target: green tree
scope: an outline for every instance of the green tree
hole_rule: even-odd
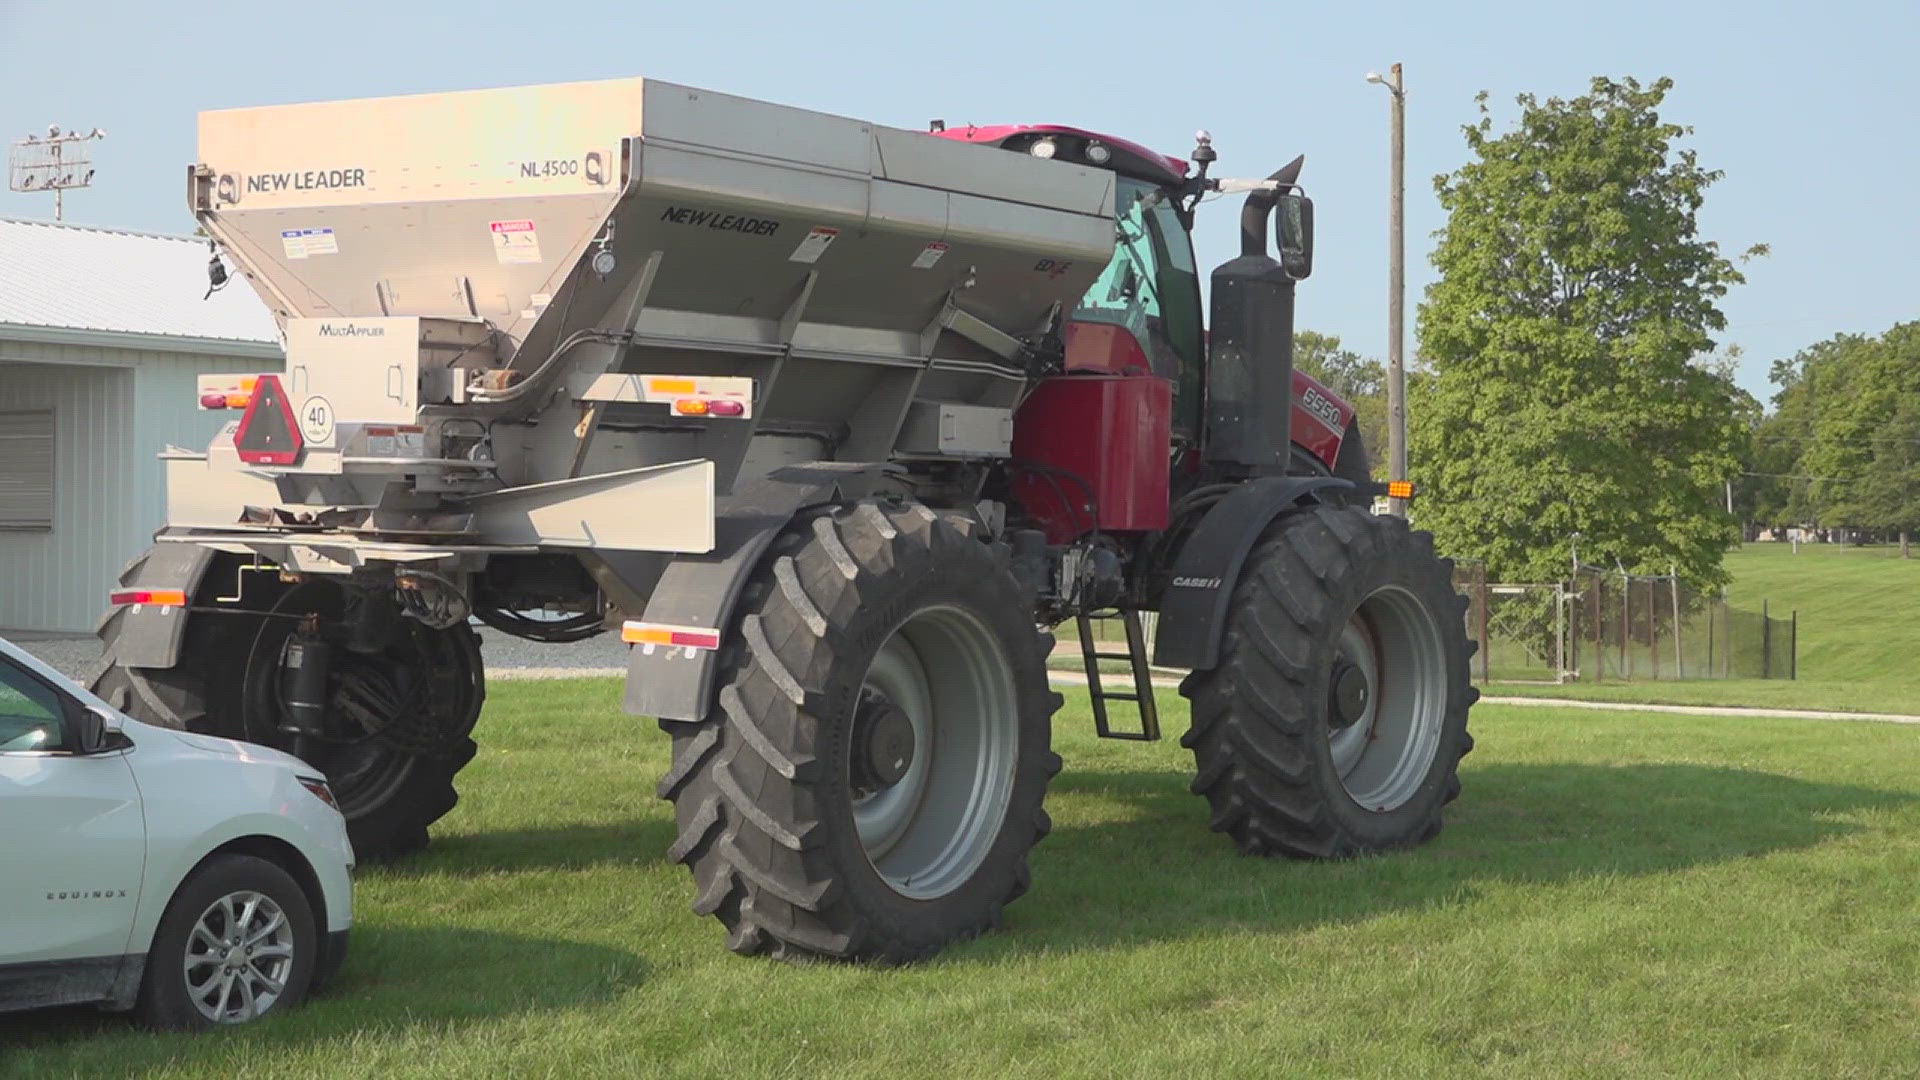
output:
[[[1794,419],[1777,411],[1754,423],[1742,475],[1733,483],[1735,514],[1754,531],[1798,524],[1805,520],[1796,509],[1796,496],[1804,490],[1805,483],[1800,477],[1800,454],[1803,427]]]
[[[1302,329],[1294,335],[1294,363],[1296,368],[1318,380],[1354,406],[1363,444],[1377,473],[1384,474],[1387,446],[1387,412],[1384,364],[1343,347],[1339,337]]]
[[[1748,437],[1744,397],[1708,358],[1724,319],[1715,302],[1743,276],[1697,229],[1696,214],[1718,173],[1700,167],[1692,150],[1673,146],[1689,129],[1663,121],[1657,110],[1672,83],[1595,78],[1587,94],[1568,100],[1519,96],[1520,116],[1512,130],[1496,134],[1483,92],[1480,121],[1464,129],[1471,160],[1434,183],[1448,217],[1432,259],[1440,274],[1420,305],[1420,354],[1431,370],[1410,409],[1412,470],[1423,491],[1413,513],[1451,555],[1482,558],[1496,580],[1555,580],[1565,575],[1574,538],[1583,561],[1663,574],[1673,565],[1695,586],[1725,581],[1720,560],[1738,532],[1725,507],[1725,483],[1740,470]]]
[[[1920,529],[1920,322],[1897,325],[1878,338],[1842,334],[1802,351],[1794,362],[1807,398],[1800,411],[1812,419],[1800,463],[1808,475],[1809,502],[1823,524],[1848,526],[1897,535],[1907,556],[1912,533]]]
[[[1737,514],[1753,529],[1787,527],[1816,523],[1819,516],[1812,499],[1809,477],[1802,459],[1816,427],[1812,379],[1805,377],[1810,368],[1806,350],[1791,360],[1777,360],[1770,366],[1769,379],[1777,388],[1772,397],[1772,410],[1754,425],[1742,478],[1735,482]]]

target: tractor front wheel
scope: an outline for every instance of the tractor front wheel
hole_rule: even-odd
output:
[[[745,590],[708,717],[699,723],[662,722],[673,737],[673,763],[659,790],[675,803],[679,834],[670,856],[690,866],[698,891],[694,911],[719,918],[734,952],[904,962],[997,926],[1004,906],[1029,888],[1028,851],[1050,828],[1041,800],[1061,761],[1050,749],[1050,718],[1060,699],[1049,689],[1043,663],[1051,641],[1035,630],[1030,601],[1010,573],[1006,548],[971,537],[967,523],[913,503],[862,502],[798,521],[778,539]]]
[[[1284,515],[1268,527],[1249,556],[1235,591],[1217,667],[1187,676],[1181,692],[1191,699],[1193,722],[1182,743],[1194,751],[1198,772],[1192,788],[1211,804],[1211,828],[1229,835],[1244,852],[1322,858],[1352,856],[1419,844],[1440,831],[1442,806],[1458,794],[1457,762],[1473,747],[1466,720],[1478,693],[1470,684],[1462,599],[1452,590],[1450,561],[1436,557],[1429,534],[1411,531],[1403,520],[1348,507],[1314,506]]]

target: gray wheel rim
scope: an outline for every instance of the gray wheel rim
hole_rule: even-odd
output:
[[[865,689],[882,694],[907,715],[915,735],[915,753],[907,771],[897,782],[853,801],[853,816],[862,847],[875,870],[896,892],[913,899],[932,899],[952,893],[973,877],[999,836],[1011,795],[1019,744],[1018,698],[1005,651],[996,636],[975,616],[956,607],[938,606],[917,611],[882,644],[863,681]]]
[[[254,891],[237,891],[215,901],[198,917],[185,947],[183,975],[189,998],[202,1016],[217,1023],[244,1023],[267,1013],[284,994],[294,959],[293,927],[283,910],[272,898]]]
[[[1339,655],[1362,670],[1370,691],[1364,711],[1354,723],[1329,732],[1329,746],[1335,768],[1348,795],[1361,807],[1377,812],[1394,811],[1414,798],[1428,777],[1440,743],[1450,690],[1442,632],[1432,613],[1413,594],[1398,586],[1385,586],[1368,595],[1343,627],[1338,644]]]

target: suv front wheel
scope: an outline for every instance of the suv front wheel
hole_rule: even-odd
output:
[[[163,915],[149,953],[137,1009],[142,1022],[157,1028],[194,1029],[248,1022],[299,1003],[305,997],[313,977],[318,941],[311,905],[295,880],[272,862],[251,856],[224,855],[208,861],[183,883]]]

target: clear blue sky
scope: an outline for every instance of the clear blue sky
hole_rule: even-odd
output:
[[[1301,293],[1300,326],[1336,334],[1365,353],[1385,355],[1387,94],[1362,76],[1402,60],[1409,88],[1409,294],[1415,304],[1429,278],[1430,233],[1443,223],[1429,180],[1465,160],[1459,126],[1474,119],[1473,94],[1486,88],[1508,118],[1514,93],[1579,94],[1593,74],[1675,77],[1665,115],[1697,129],[1691,145],[1727,178],[1710,192],[1702,230],[1730,253],[1763,241],[1773,252],[1724,303],[1730,325],[1722,341],[1743,347],[1742,385],[1765,397],[1767,363],[1838,331],[1874,331],[1920,315],[1920,131],[1911,66],[1920,54],[1920,2],[1694,3],[1193,3],[903,2],[669,3],[604,0],[176,4],[145,0],[0,0],[0,135],[9,140],[53,124],[105,128],[95,189],[69,195],[68,220],[143,230],[188,232],[183,169],[194,158],[194,113],[210,108],[642,74],[912,128],[938,116],[951,123],[1062,122],[1104,130],[1184,156],[1198,127],[1214,133],[1220,175],[1260,176],[1302,151],[1318,213],[1317,272]],[[1221,202],[1197,226],[1202,264],[1217,264],[1235,245],[1234,204]],[[49,198],[0,192],[0,216],[51,217]]]

